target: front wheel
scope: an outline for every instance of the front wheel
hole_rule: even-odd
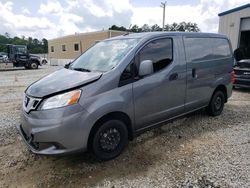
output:
[[[128,131],[126,126],[122,121],[118,120],[109,120],[105,122],[104,122],[94,134],[93,136],[92,145],[92,151],[98,160],[109,160],[114,158],[121,154],[124,149],[128,143]]]
[[[225,96],[223,92],[221,91],[216,91],[213,95],[211,100],[207,109],[208,110],[208,114],[212,116],[217,116],[221,114],[223,110],[225,101]]]

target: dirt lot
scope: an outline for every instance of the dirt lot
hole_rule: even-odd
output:
[[[204,111],[200,111],[193,114],[188,117],[166,125],[162,127],[148,132],[142,135],[130,143],[129,146],[123,154],[114,160],[106,162],[101,162],[95,161],[89,153],[63,157],[51,157],[35,155],[28,151],[15,129],[15,125],[18,124],[23,92],[29,84],[43,76],[59,68],[57,67],[44,67],[38,70],[21,70],[0,72],[0,173],[0,187],[120,187],[231,187],[250,187],[250,91],[244,90],[234,90],[233,95],[225,106],[224,113],[220,116],[215,118],[207,116]]]

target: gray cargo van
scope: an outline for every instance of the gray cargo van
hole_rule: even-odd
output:
[[[105,40],[94,45],[72,63],[32,84],[26,89],[23,103],[21,123],[17,127],[24,141],[34,153],[51,155],[58,154],[63,154],[81,151],[92,151],[97,158],[103,160],[112,159],[121,153],[129,141],[142,132],[202,108],[206,108],[209,114],[213,116],[220,115],[226,102],[232,93],[233,71],[233,57],[230,43],[225,35],[201,33],[155,32],[149,33],[129,34]]]

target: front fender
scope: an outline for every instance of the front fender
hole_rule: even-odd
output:
[[[29,63],[34,62],[35,62],[39,65],[41,66],[41,63],[39,59],[35,58],[30,58],[29,61]]]
[[[130,119],[133,126],[134,124],[134,114],[133,99],[132,88],[132,84],[128,84],[128,85],[121,87],[115,88],[111,90],[104,93],[102,93],[92,97],[88,97],[87,99],[83,99],[81,103],[80,103],[89,114],[89,122],[91,122],[92,126],[102,117],[112,112],[122,112],[126,114]]]

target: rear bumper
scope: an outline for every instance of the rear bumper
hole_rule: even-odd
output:
[[[249,79],[245,78],[235,77],[234,87],[235,85],[235,87],[250,88],[250,77]]]

